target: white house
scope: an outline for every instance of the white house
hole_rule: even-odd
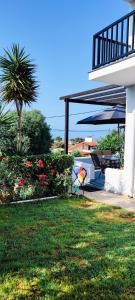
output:
[[[93,40],[93,65],[92,70],[89,74],[89,80],[93,80],[110,84],[115,84],[126,87],[126,118],[125,141],[124,169],[125,170],[106,170],[106,188],[111,190],[115,192],[120,192],[128,195],[132,197],[135,192],[135,0],[124,0],[129,4],[130,8],[130,12],[125,16],[103,29],[99,32],[94,35]]]

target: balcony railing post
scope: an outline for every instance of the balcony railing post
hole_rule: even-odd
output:
[[[122,20],[121,27],[121,57],[123,54],[123,34],[124,26],[124,22]]]
[[[101,41],[99,37],[98,38],[98,46],[96,47],[98,47],[97,60],[97,65],[100,65],[100,51],[101,53],[100,49]]]
[[[109,47],[108,40],[108,31],[107,29],[106,36],[106,46],[105,44],[106,48],[106,63],[108,60],[108,52],[109,48],[108,45]]]
[[[101,53],[101,63],[103,66],[104,62],[104,31],[102,34],[102,41],[101,46],[102,44]]]
[[[134,50],[134,40],[135,36],[134,38],[135,32],[135,14],[133,14],[133,18],[132,31],[132,50]]]
[[[93,40],[93,55],[92,62],[93,70],[95,68],[96,64],[95,59],[96,45],[96,39],[94,35]]]
[[[118,55],[118,23],[116,26],[116,54],[115,56],[117,59]]]
[[[127,19],[127,23],[126,36],[126,57],[128,55],[129,43],[129,16]]]
[[[110,60],[112,60],[113,56],[113,27],[112,25],[111,32],[111,47]]]

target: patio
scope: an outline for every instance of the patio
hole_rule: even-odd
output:
[[[118,124],[118,128],[120,128],[119,127],[119,123],[124,122],[125,122],[125,117],[126,95],[126,88],[115,85],[108,85],[110,86],[105,86],[95,89],[78,93],[68,95],[60,97],[60,100],[64,100],[65,104],[65,153],[69,154],[68,153],[69,128],[69,104],[71,105],[73,103],[79,104],[92,105],[109,106],[111,110],[106,110],[104,111],[105,117],[109,115],[114,117],[113,118],[115,119],[108,121],[110,120],[104,120],[101,118],[100,122],[101,124],[105,122],[109,123],[109,121],[111,125],[112,122]],[[105,175],[99,176],[97,170],[94,177],[93,169],[91,167],[91,162],[89,162],[90,164],[90,172],[91,174],[89,175],[90,179],[90,187],[88,188],[104,189],[105,181]],[[86,120],[88,120],[87,121],[89,125],[89,117],[88,119],[84,120],[86,124]],[[79,166],[84,166],[84,168],[86,168],[84,164]],[[119,119],[120,114],[121,115],[123,116]],[[88,169],[88,164],[87,167],[87,172],[89,172]],[[99,121],[98,123],[96,119],[96,123],[99,124]],[[114,114],[112,114],[112,113],[114,109]],[[82,124],[82,121],[78,122]],[[120,190],[121,193],[124,190]],[[93,123],[93,119],[91,116],[92,121]],[[118,130],[118,134],[119,133],[119,129]],[[85,160],[85,158],[82,159]],[[118,167],[117,165],[116,168]],[[115,188],[114,191],[115,193]],[[119,194],[119,189],[118,192]]]
[[[91,186],[86,186],[84,189],[84,191],[81,190],[80,192],[81,196],[83,194],[86,198],[95,200],[97,202],[112,206],[118,207],[119,208],[126,209],[127,211],[135,213],[135,203],[134,198],[129,198],[128,196],[116,194],[104,191],[103,189],[100,190],[95,187],[95,184],[93,187],[93,185]]]

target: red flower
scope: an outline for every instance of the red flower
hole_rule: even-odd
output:
[[[26,161],[25,164],[26,167],[30,167],[31,166],[31,162],[30,161]]]
[[[43,174],[39,174],[41,175],[38,175],[39,179],[43,179],[47,178],[47,175]]]
[[[22,186],[24,184],[25,180],[24,178],[21,178],[18,184],[18,186]]]
[[[50,172],[50,174],[54,175],[55,174],[55,170],[53,169],[52,169],[48,172]]]
[[[40,168],[44,168],[45,166],[42,160],[40,160],[38,161],[38,165]]]
[[[41,181],[40,183],[41,185],[45,185],[48,186],[50,184],[46,181]]]

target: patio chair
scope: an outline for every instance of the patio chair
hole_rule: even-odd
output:
[[[104,174],[105,169],[110,166],[104,163],[101,163],[97,154],[93,153],[91,153],[92,162],[93,162],[95,169],[96,170],[100,170],[99,176],[102,174]]]

